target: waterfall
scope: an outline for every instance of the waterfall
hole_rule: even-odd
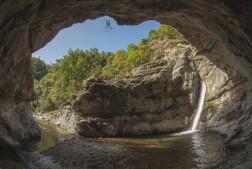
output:
[[[205,98],[206,90],[206,86],[204,82],[202,82],[201,87],[201,91],[198,105],[198,109],[194,119],[193,122],[193,124],[191,130],[186,131],[178,133],[175,133],[171,135],[173,136],[177,136],[189,134],[196,132],[198,130],[196,130],[198,126],[201,114],[203,110],[203,107]]]
[[[198,105],[198,109],[194,119],[193,124],[191,131],[195,131],[197,129],[199,122],[200,118],[203,108],[204,102],[206,91],[206,86],[204,82],[202,82],[201,88],[201,92],[199,101]]]

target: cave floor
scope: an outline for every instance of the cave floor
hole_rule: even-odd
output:
[[[203,168],[228,169],[252,159],[251,146],[243,151],[238,150],[232,152],[225,150],[223,138],[217,134],[211,133],[198,132],[193,134],[176,136],[165,134],[135,138],[100,138],[96,139],[88,138],[73,135],[59,134],[47,126],[42,126],[42,136],[40,141],[30,143],[23,147],[23,150],[19,150],[15,152],[0,150],[0,169],[157,169],[184,169]]]

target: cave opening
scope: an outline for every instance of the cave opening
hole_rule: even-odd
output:
[[[202,148],[205,144],[201,139],[209,139],[207,135],[201,136],[192,135],[184,136],[167,135],[166,133],[181,131],[190,128],[195,115],[194,110],[197,109],[197,103],[199,100],[201,84],[202,80],[197,69],[196,63],[193,53],[195,49],[175,28],[167,25],[162,25],[158,29],[150,31],[147,36],[134,45],[128,45],[124,52],[120,50],[115,51],[111,58],[111,53],[107,56],[106,54],[93,49],[72,49],[62,58],[51,64],[48,73],[37,79],[35,77],[35,88],[40,96],[39,100],[32,103],[33,111],[38,111],[36,117],[38,121],[42,122],[42,137],[40,142],[27,142],[22,146],[27,150],[32,151],[36,150],[43,151],[58,144],[63,139],[69,139],[68,133],[59,135],[55,131],[59,127],[71,132],[75,131],[80,135],[87,137],[139,137],[139,139],[135,139],[113,140],[116,142],[128,141],[134,149],[138,149],[137,145],[145,143],[146,147],[156,146],[162,148],[173,146],[179,146],[173,140],[175,136],[183,145],[184,152],[192,153],[189,147],[189,143],[196,150],[195,157],[202,158],[203,163],[209,162],[216,162],[218,158],[223,158],[216,150],[218,149],[212,147]],[[96,58],[96,55],[107,58],[106,64],[101,68],[106,68],[105,74],[99,74],[104,71],[100,69],[98,74],[91,74],[91,76],[97,76],[91,78],[82,73],[79,82],[81,86],[69,91],[64,90],[73,83],[75,88],[76,79],[75,72],[80,72],[87,67],[82,63],[87,61],[91,68],[96,67],[90,62],[97,62],[100,66],[102,63],[89,57]],[[140,56],[147,55],[153,55],[147,59],[138,63],[124,72],[127,58],[131,64],[139,58],[146,59]],[[167,166],[167,160],[171,163],[178,163],[178,161],[171,159],[161,160],[161,167]],[[210,158],[205,158],[199,152],[205,152],[211,149],[213,153]],[[222,139],[215,135],[211,136],[215,138],[214,145],[222,144]],[[67,82],[61,81],[57,76],[65,74],[67,75]],[[186,165],[199,165],[194,160],[188,159]],[[182,155],[173,151],[176,149],[169,149],[165,154],[176,154],[176,156]],[[161,156],[155,152],[148,153],[147,158],[153,158],[153,154],[158,157]],[[114,66],[119,66],[119,71],[107,69]],[[62,99],[60,95],[64,95],[69,94],[67,98]],[[130,60],[129,55],[137,56]],[[79,58],[89,58],[91,60],[82,60]],[[114,33],[117,29],[108,29]],[[38,51],[32,55],[40,55]],[[79,90],[79,94],[72,94]],[[154,135],[159,133],[163,134],[156,136]],[[146,52],[151,49],[153,52]],[[74,68],[80,65],[79,69]],[[155,162],[149,165],[156,165]],[[177,167],[184,167],[179,164]],[[192,143],[187,142],[192,139]],[[37,71],[33,71],[39,74],[41,74]],[[184,159],[188,157],[183,155]],[[213,161],[209,159],[214,157]],[[199,164],[205,167],[205,164]],[[140,163],[144,162],[139,159]]]
[[[56,37],[43,48],[33,54],[33,74],[35,81],[35,89],[40,96],[44,96],[52,93],[49,98],[45,99],[47,103],[43,103],[36,101],[32,103],[33,107],[43,105],[40,111],[50,111],[59,110],[60,105],[67,101],[73,93],[81,89],[88,77],[95,76],[99,77],[114,76],[125,76],[130,74],[133,68],[152,60],[160,54],[154,54],[154,50],[147,44],[158,38],[157,36],[166,36],[161,34],[165,32],[167,28],[161,28],[158,33],[156,30],[160,25],[157,21],[148,21],[136,26],[119,26],[113,18],[109,17],[101,17],[94,20],[88,20],[83,23],[74,25],[58,33]],[[164,49],[160,49],[160,53],[162,53]],[[58,89],[53,88],[57,85],[58,85]],[[134,61],[138,57],[139,57],[138,61]],[[42,78],[47,74],[47,75],[43,80]],[[59,97],[59,93],[63,94]],[[93,64],[92,62],[98,62]]]
[[[50,122],[55,124],[72,132],[76,130],[75,126],[78,121],[95,118],[114,118],[116,115],[124,120],[126,115],[128,119],[124,125],[128,125],[132,119],[153,118],[156,111],[162,117],[154,127],[147,119],[146,123],[150,129],[145,129],[141,127],[143,131],[138,134],[138,127],[133,128],[123,131],[112,132],[108,129],[102,127],[101,136],[119,136],[151,134],[178,131],[188,128],[192,123],[200,92],[200,87],[201,79],[195,65],[193,53],[193,47],[189,45],[188,41],[173,27],[169,25],[161,25],[155,21],[148,21],[133,27],[125,26],[118,26],[115,20],[109,17],[101,17],[94,20],[89,20],[81,24],[75,25],[61,32],[46,46],[32,55],[40,57],[32,57],[32,70],[34,78],[34,87],[38,97],[37,101],[32,102],[32,106],[36,119],[42,122]],[[145,87],[148,89],[134,95],[127,91],[123,91],[119,96],[131,97],[137,100],[142,96],[142,101],[133,103],[123,97],[120,102],[114,102],[119,95],[114,93],[114,96],[106,96],[106,89],[100,89],[92,94],[96,99],[100,99],[97,95],[102,95],[102,100],[108,100],[108,104],[94,102],[94,106],[80,112],[73,108],[69,111],[69,103],[73,107],[75,100],[78,100],[77,96],[84,92],[88,92],[90,84],[95,85],[101,81],[106,84],[113,86],[115,82],[111,83],[108,81],[118,81],[115,83],[127,83],[124,88],[130,88],[131,92],[135,90],[133,85],[137,85],[140,81],[135,84],[131,82],[135,80],[141,76],[141,80],[153,78],[151,76],[161,76],[149,84],[147,80]],[[183,107],[183,117],[179,118],[174,128],[168,121],[177,116],[174,113],[163,111],[172,107],[172,111],[179,111],[181,104]],[[90,137],[96,137],[98,133],[85,134],[77,133]],[[63,55],[63,53],[67,53],[60,60],[58,55]],[[153,73],[146,73],[152,69],[157,71]],[[48,59],[56,59],[55,63]],[[166,126],[164,127],[158,126],[162,123]],[[42,59],[46,59],[47,65]],[[89,107],[84,103],[83,107]],[[76,120],[76,114],[78,114],[78,120]],[[125,107],[130,110],[124,111]],[[162,71],[167,74],[161,74]],[[114,113],[118,110],[118,114]],[[95,48],[97,45],[99,49]]]
[[[32,103],[32,107],[37,119],[42,122],[50,122],[55,124],[72,132],[76,130],[81,135],[89,137],[106,136],[130,136],[180,131],[189,127],[192,123],[194,114],[200,94],[200,85],[201,81],[194,59],[193,52],[193,48],[183,36],[173,27],[169,25],[161,25],[155,21],[151,21],[145,22],[134,27],[122,26],[118,26],[113,18],[107,17],[102,17],[95,20],[89,20],[81,24],[73,26],[59,33],[49,44],[39,51],[32,55],[41,55],[49,63],[50,56],[55,55],[56,62],[47,65],[44,61],[39,58],[32,57],[32,70],[35,81],[35,90],[38,95],[38,99]],[[116,129],[111,130],[105,126],[100,126],[100,129],[87,126],[97,132],[83,131],[81,124],[77,130],[75,125],[84,120],[99,118],[105,120],[113,118],[109,123]],[[82,103],[81,107],[87,107],[81,111],[74,107],[81,96],[83,92],[83,97],[88,94],[97,99],[93,101],[91,108],[87,103]],[[101,88],[96,91],[90,93],[88,87],[100,84],[113,86],[110,92]],[[140,85],[139,78],[146,83],[142,87],[148,89],[135,91],[134,86]],[[142,122],[126,130],[126,126],[137,118]],[[114,93],[115,82],[125,86],[121,88],[122,92]],[[154,126],[151,121],[157,113],[160,118]],[[125,120],[125,124],[119,127],[115,124],[119,120]],[[68,53],[59,60],[57,55],[63,55],[68,49]],[[173,119],[179,116],[175,113],[180,111],[182,115],[176,120]],[[130,101],[127,97],[142,101]],[[99,121],[93,121],[92,127],[96,123],[102,123]],[[171,120],[175,120],[174,124],[169,124]],[[157,78],[152,80],[152,76],[157,76]],[[144,118],[150,118],[147,120],[140,120]],[[140,127],[144,122],[146,126]],[[129,91],[122,89],[127,87]],[[138,30],[133,33],[133,29]],[[99,49],[93,47],[97,45]],[[102,102],[97,102],[100,98]],[[107,104],[102,100],[107,100]],[[108,92],[113,94],[108,95]]]
[[[12,0],[0,3],[0,79],[0,126],[1,130],[0,137],[0,147],[13,146],[19,146],[20,141],[40,135],[39,127],[33,118],[30,103],[36,99],[34,92],[31,65],[31,54],[44,46],[62,29],[85,20],[108,15],[116,19],[119,24],[133,25],[148,20],[155,20],[163,24],[170,24],[180,31],[193,47],[192,51],[182,52],[187,47],[182,45],[177,50],[181,51],[181,56],[192,54],[195,64],[191,66],[189,61],[182,56],[181,63],[185,64],[189,62],[190,67],[184,68],[190,70],[197,69],[199,77],[207,84],[207,90],[202,125],[204,129],[225,135],[227,143],[237,138],[243,138],[240,140],[251,140],[251,102],[252,98],[251,91],[252,66],[251,61],[251,13],[252,3],[246,0],[242,1],[237,6],[235,1],[200,1],[196,0],[188,1],[120,1],[79,1],[75,0],[58,2],[44,0],[38,1],[15,2]],[[113,125],[97,120],[83,121],[78,122],[79,129],[84,128],[92,129],[89,124],[96,125],[96,129],[102,123],[103,133],[113,135],[118,133],[131,135],[153,130],[163,130],[169,126],[158,124],[152,128],[147,124],[139,122],[138,117],[143,117],[147,120],[160,120],[155,117],[144,116],[145,109],[140,109],[138,115],[133,118],[126,117],[114,119]],[[154,100],[161,99],[158,92],[157,87],[146,82],[146,86],[135,87],[132,95],[138,92],[155,91],[148,97],[148,102],[144,105],[148,108],[159,105]],[[109,102],[109,94],[102,93],[88,99],[97,98],[101,113]],[[157,71],[152,67],[165,65],[165,61],[160,61],[142,67],[135,72],[140,79],[146,66],[150,73]],[[96,79],[90,79],[88,89],[95,91],[100,87],[109,86],[107,82]],[[76,101],[74,107],[77,112],[85,111],[92,112],[92,105],[81,107],[82,102],[86,103],[85,97]],[[193,98],[189,93],[188,97],[179,97],[175,99],[167,99],[166,106],[176,101],[176,103],[185,102]],[[174,72],[173,81],[180,88],[187,88],[182,83],[180,71]],[[135,120],[139,125],[124,125],[127,120]],[[125,80],[113,85],[112,89],[125,85]],[[106,110],[105,116],[99,117],[107,120],[112,117]],[[119,94],[117,98],[123,98],[126,94],[117,89]],[[115,102],[121,99],[116,99],[113,106],[122,105],[127,102]],[[163,76],[161,72],[160,76],[153,76],[150,82]],[[70,104],[66,103],[63,111],[67,111]],[[124,126],[119,130],[115,130],[114,126]],[[184,73],[184,77],[197,77]],[[166,55],[170,55],[176,51],[169,51]],[[167,117],[172,117],[172,115],[163,113]],[[84,132],[78,131],[83,135],[89,134]],[[190,116],[186,121],[191,122]],[[107,93],[111,91],[106,88]],[[160,84],[160,88],[165,87]],[[141,97],[136,99],[141,101]],[[98,131],[97,135],[102,134]]]

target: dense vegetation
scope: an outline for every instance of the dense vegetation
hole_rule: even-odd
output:
[[[43,61],[38,58],[33,57],[33,72],[35,80],[35,89],[40,99],[32,104],[36,112],[44,112],[56,110],[63,103],[70,98],[74,92],[81,90],[87,78],[93,76],[103,77],[110,76],[114,76],[121,77],[130,75],[133,69],[140,65],[151,61],[154,57],[154,52],[150,46],[151,42],[158,40],[167,40],[171,43],[177,44],[180,43],[185,43],[185,40],[181,34],[173,27],[165,25],[161,25],[157,30],[150,31],[148,38],[144,39],[137,45],[132,44],[128,45],[127,51],[123,50],[118,50],[114,53],[108,52],[99,52],[98,49],[92,49],[84,51],[80,50],[69,50],[67,55],[66,55],[61,59],[55,61],[57,62],[51,65],[46,65]]]
[[[38,81],[42,79],[47,73],[47,66],[44,61],[39,58],[33,57],[32,60],[32,72],[35,80],[39,80]]]

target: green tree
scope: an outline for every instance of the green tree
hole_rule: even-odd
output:
[[[46,75],[48,71],[47,70],[47,66],[44,61],[39,58],[33,57],[32,58],[32,71],[34,78],[35,79],[39,81],[40,80]]]
[[[151,41],[156,39],[163,40],[165,39],[174,40],[174,42],[179,43],[186,43],[186,41],[182,34],[178,32],[175,28],[169,25],[160,25],[160,27],[156,30],[151,30],[149,33],[149,41]]]
[[[128,53],[124,50],[117,50],[114,55],[112,55],[109,57],[108,57],[106,66],[102,69],[102,76],[109,76],[124,75],[126,70],[125,69],[125,63],[128,56]]]
[[[126,61],[127,72],[129,73],[131,70],[145,63],[150,62],[150,61],[152,57],[152,52],[150,48],[146,45],[139,45],[137,46],[132,44],[128,46],[128,57]]]
[[[54,110],[71,97],[74,92],[80,90],[88,77],[93,76],[100,76],[103,68],[107,63],[108,58],[112,56],[113,54],[109,52],[108,53],[104,52],[99,52],[98,49],[92,49],[84,51],[78,49],[74,51],[70,49],[67,54],[61,59],[55,60],[57,62],[48,67],[48,73],[41,79],[39,83],[35,83],[35,88],[40,97],[39,102],[40,103],[36,103],[36,111],[42,112],[45,111],[50,111]]]

